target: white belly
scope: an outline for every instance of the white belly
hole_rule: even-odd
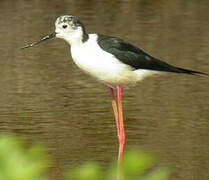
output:
[[[140,80],[141,80],[145,77],[156,73],[156,71],[144,70],[135,70],[135,71],[129,66],[125,64],[124,64],[118,60],[111,54],[102,50],[96,42],[96,37],[98,37],[94,34],[90,34],[89,39],[88,41],[80,45],[72,46],[71,47],[71,51],[72,57],[75,63],[85,72],[89,74],[105,84],[112,86],[118,85],[133,84]]]
[[[101,81],[106,84],[113,85],[120,85],[125,84],[129,81],[132,76],[133,72],[129,66],[122,63],[118,60],[112,55],[102,50],[93,38],[96,38],[95,35],[90,35],[90,40],[89,40],[85,43],[79,46],[73,46],[71,47],[71,51],[72,57],[74,61],[82,70]]]

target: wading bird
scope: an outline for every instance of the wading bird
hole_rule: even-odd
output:
[[[99,34],[89,34],[87,33],[83,24],[76,16],[70,15],[65,15],[57,18],[55,25],[55,32],[41,39],[21,48],[26,48],[31,47],[43,41],[57,37],[66,40],[70,47],[72,58],[76,65],[84,71],[109,87],[109,90],[112,101],[112,105],[116,123],[119,144],[118,159],[118,166],[122,160],[124,148],[125,140],[122,100],[122,87],[129,84],[133,84],[144,79],[145,77],[157,74],[165,74],[172,73],[196,75],[198,74],[203,75],[207,75],[209,74],[177,67],[157,59],[149,55],[140,49],[118,38]],[[114,91],[116,88],[116,96]]]

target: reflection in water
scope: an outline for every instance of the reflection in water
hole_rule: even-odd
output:
[[[208,19],[209,7],[206,0],[200,2],[192,1],[157,1],[153,2],[143,1],[77,1],[73,0],[64,2],[38,1],[31,2],[25,1],[0,1],[2,17],[8,17],[0,19],[1,44],[0,49],[2,55],[1,60],[0,81],[2,88],[0,88],[0,133],[6,132],[18,134],[39,143],[46,145],[54,161],[54,166],[51,172],[53,179],[60,177],[61,170],[69,166],[74,167],[84,161],[92,160],[99,161],[102,165],[107,166],[108,162],[117,156],[117,146],[115,126],[108,93],[105,87],[84,74],[71,61],[66,43],[59,40],[52,40],[32,49],[21,51],[17,48],[44,35],[54,31],[53,23],[57,16],[70,13],[79,16],[84,22],[88,31],[101,33],[120,37],[140,47],[152,55],[178,66],[205,72],[209,72],[208,53],[208,34],[209,30]],[[127,138],[127,148],[136,146],[155,153],[161,157],[161,164],[175,166],[176,170],[173,174],[172,179],[195,180],[206,180],[209,172],[205,171],[208,161],[207,153],[209,145],[208,141],[209,95],[208,91],[209,85],[209,78],[183,75],[170,75],[170,76],[150,78],[144,81],[133,88],[125,90],[125,96],[124,101]]]

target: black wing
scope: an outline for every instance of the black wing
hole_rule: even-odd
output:
[[[140,49],[130,44],[125,42],[122,40],[118,38],[103,35],[99,35],[97,40],[99,45],[103,50],[108,52],[112,54],[118,59],[122,62],[130,66],[135,69],[143,69],[160,71],[169,72],[181,73],[194,74],[206,74],[199,72],[185,69],[176,67],[155,58],[149,55]]]

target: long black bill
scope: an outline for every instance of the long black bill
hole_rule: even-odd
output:
[[[20,48],[23,49],[27,48],[32,47],[46,40],[51,39],[56,37],[56,32],[55,32],[51,34],[40,39],[40,40],[32,42],[32,43],[27,45],[23,47]]]

